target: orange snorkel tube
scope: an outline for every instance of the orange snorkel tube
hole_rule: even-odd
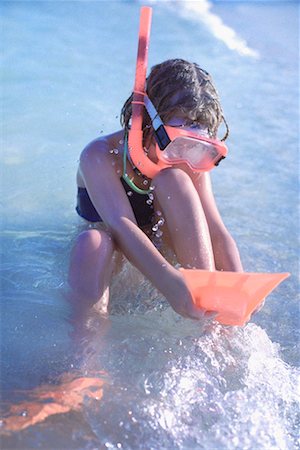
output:
[[[128,136],[128,148],[131,159],[135,166],[144,174],[150,178],[153,178],[160,170],[160,168],[148,158],[143,149],[143,132],[142,128],[144,108],[144,96],[146,85],[146,78],[148,58],[148,52],[150,36],[152,13],[152,8],[148,7],[141,7],[138,49],[134,88],[133,93],[132,110],[131,127]]]

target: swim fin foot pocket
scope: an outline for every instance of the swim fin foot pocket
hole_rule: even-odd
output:
[[[256,311],[263,302],[266,296],[270,294],[280,283],[290,275],[289,273],[246,273],[240,272],[210,271],[194,269],[180,269],[184,277],[186,283],[193,297],[194,302],[196,306],[205,310],[218,312],[215,318],[220,324],[242,326],[250,320],[252,313]]]

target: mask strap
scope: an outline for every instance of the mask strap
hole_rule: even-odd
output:
[[[220,141],[223,142],[228,138],[230,132],[228,124],[224,116],[225,115],[222,115],[222,119],[225,125],[226,129],[226,131],[224,136],[221,140],[220,138]]]
[[[161,150],[163,150],[170,144],[171,140],[169,137],[164,125],[155,107],[148,96],[145,93],[144,98],[144,103],[149,116],[151,120],[155,135],[155,138],[160,149]]]
[[[133,100],[131,104],[136,104],[145,106],[147,112],[151,120],[152,126],[154,130],[154,135],[160,150],[164,150],[171,141],[165,128],[164,124],[151,100],[145,92],[134,90],[134,94],[143,96],[143,101],[139,100]]]

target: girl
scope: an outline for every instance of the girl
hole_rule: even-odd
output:
[[[132,111],[132,95],[124,104],[121,114],[121,122],[123,129],[105,137],[97,138],[86,146],[81,155],[77,178],[78,190],[77,212],[85,219],[98,224],[79,235],[71,256],[69,279],[77,308],[86,308],[100,302],[106,307],[108,302],[109,285],[113,270],[113,255],[115,251],[122,252],[128,260],[142,272],[165,297],[175,311],[185,317],[200,319],[205,312],[195,307],[191,294],[187,287],[182,274],[159,249],[153,242],[159,238],[164,242],[163,247],[172,249],[179,264],[184,268],[194,268],[210,270],[243,271],[237,246],[223,223],[216,205],[208,172],[196,172],[183,162],[162,170],[152,179],[145,177],[134,166],[127,156],[125,172],[122,178],[124,144],[129,130]],[[228,128],[223,115],[218,95],[209,74],[196,64],[175,58],[154,66],[147,80],[147,93],[164,124],[190,130],[208,138],[216,138],[219,125],[223,120],[227,128],[226,138],[228,134]],[[151,120],[145,111],[143,122],[143,144],[150,160],[156,162],[154,133]],[[136,192],[126,182],[127,177],[140,189],[150,189],[149,197]]]

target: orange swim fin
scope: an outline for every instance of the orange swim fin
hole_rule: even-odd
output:
[[[250,273],[200,270],[196,269],[180,269],[182,272],[187,285],[192,294],[194,302],[198,307],[210,311],[215,311],[217,314],[215,319],[222,324],[243,326],[250,318],[252,313],[257,309],[267,295],[281,283],[286,278],[291,274],[287,273]]]

